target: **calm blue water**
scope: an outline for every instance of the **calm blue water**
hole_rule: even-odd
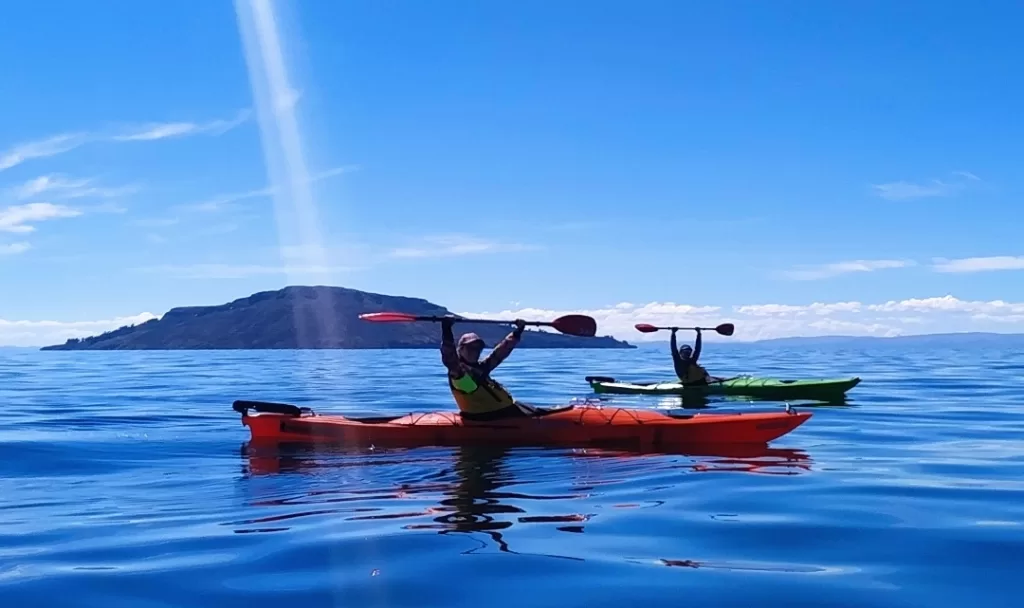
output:
[[[303,402],[322,412],[365,413],[451,408],[436,351],[322,352],[51,353],[0,350],[0,606],[241,606],[548,606],[963,606],[1021,606],[1017,583],[1024,561],[1024,352],[989,350],[774,350],[764,347],[709,349],[704,356],[712,372],[814,377],[857,374],[865,378],[846,407],[816,407],[814,418],[760,456],[603,454],[578,450],[421,449],[371,453],[305,452],[245,453],[246,431],[229,405],[237,398]],[[586,373],[650,380],[664,378],[671,367],[662,348],[633,351],[518,351],[496,374],[522,399],[548,405],[587,395]],[[614,403],[668,407],[671,400],[615,396]],[[777,408],[777,403],[731,403],[715,409]]]

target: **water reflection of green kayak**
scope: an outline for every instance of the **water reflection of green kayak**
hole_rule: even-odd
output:
[[[841,397],[848,391],[860,383],[860,377],[790,380],[744,376],[725,379],[704,385],[684,385],[678,382],[669,382],[638,384],[618,381],[614,378],[599,376],[588,376],[586,379],[595,393],[699,396],[708,395],[727,395],[748,396],[763,399],[785,400],[794,399],[829,400]]]

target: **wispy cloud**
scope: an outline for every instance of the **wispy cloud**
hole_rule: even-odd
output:
[[[244,200],[256,198],[262,198],[271,196],[273,192],[269,187],[243,192],[218,195],[207,200],[195,203],[191,203],[177,206],[176,208],[184,211],[203,212],[209,213],[222,211],[232,204]]]
[[[178,224],[181,221],[177,218],[139,218],[131,221],[131,224],[140,227],[166,227]]]
[[[355,164],[351,164],[347,165],[342,165],[319,172],[313,175],[312,181],[317,181],[345,174],[354,173],[359,171],[362,169],[361,165]]]
[[[5,256],[21,254],[27,251],[31,248],[30,244],[26,242],[14,242],[16,243],[0,244],[0,256]]]
[[[81,211],[68,207],[44,202],[10,206],[0,211],[0,232],[23,233],[33,232],[36,228],[31,224],[53,219],[75,217],[81,215]]]
[[[586,219],[588,220],[579,220],[548,222],[538,225],[534,222],[527,222],[529,226],[534,229],[541,229],[554,232],[585,232],[603,229],[615,222],[611,222],[604,220]]]
[[[181,232],[175,235],[175,240],[194,240],[233,233],[239,230],[241,226],[239,222],[233,220],[232,222],[208,223],[198,226],[191,227],[186,231]],[[180,224],[180,218],[143,218],[128,222],[133,226],[152,229],[167,228]],[[155,231],[145,232],[145,238],[150,242],[156,244],[163,244],[172,240],[166,235]]]
[[[973,173],[968,171],[954,171],[953,175],[959,176],[971,181],[981,181],[979,177]]]
[[[912,260],[854,260],[813,266],[804,266],[778,273],[783,277],[793,280],[812,280],[823,279],[856,272],[871,272],[881,270],[916,266],[918,263]],[[998,271],[1024,270],[1024,256],[988,256],[953,259],[934,258],[930,266],[933,271],[943,273],[968,273]]]
[[[266,187],[240,192],[217,195],[206,200],[194,203],[180,205],[176,208],[184,211],[203,212],[211,213],[223,211],[239,201],[260,198],[267,198],[273,196],[275,190],[271,187]],[[360,165],[344,165],[317,172],[308,180],[312,183],[360,170]]]
[[[42,175],[29,181],[14,189],[14,196],[21,200],[30,199],[46,193],[50,198],[65,199],[88,198],[115,198],[129,195],[138,191],[138,186],[130,185],[115,187],[105,187],[97,186],[95,178],[74,179],[60,174]]]
[[[839,262],[813,266],[805,266],[782,272],[783,277],[793,280],[818,280],[856,272],[870,272],[887,269],[901,268],[915,266],[915,262],[907,260],[884,260],[856,260]]]
[[[890,200],[907,200],[921,198],[949,196],[959,188],[954,185],[935,180],[928,183],[914,183],[903,181],[880,184],[872,186],[878,196]]]
[[[219,119],[204,123],[188,122],[156,122],[124,128],[119,133],[85,132],[64,133],[33,141],[16,144],[0,154],[0,171],[12,168],[30,160],[51,157],[71,151],[87,143],[152,141],[176,137],[203,135],[218,136],[231,130],[250,120],[251,110],[241,110],[233,119]]]
[[[176,123],[153,123],[140,127],[141,130],[124,135],[113,136],[114,141],[147,141],[156,140],[190,134],[197,132],[200,127],[196,123],[182,122]]]
[[[239,230],[240,226],[238,222],[223,222],[204,227],[198,230],[197,234],[204,236],[215,236],[233,233]]]
[[[112,213],[119,214],[127,212],[127,207],[116,202],[112,202],[108,201],[103,203],[87,205],[79,205],[78,208],[87,213]]]
[[[416,245],[397,248],[390,252],[390,257],[397,258],[431,258],[469,255],[532,251],[540,249],[540,246],[517,243],[507,243],[489,240],[476,237],[461,235],[443,235],[426,238]]]
[[[239,126],[249,120],[252,111],[244,110],[231,120],[216,120],[205,123],[184,122],[149,123],[134,127],[124,133],[112,136],[110,140],[122,142],[141,141],[151,141],[177,137],[206,134],[211,135],[221,135]]]
[[[982,180],[976,175],[967,171],[955,171],[951,174],[955,179],[951,181],[946,181],[935,179],[921,183],[901,181],[877,184],[871,186],[876,195],[887,200],[897,201],[936,197],[944,197],[951,196],[963,190],[969,182],[978,182]]]
[[[334,275],[361,271],[384,264],[408,260],[511,251],[533,250],[535,246],[492,242],[473,237],[462,237],[458,243],[447,241],[456,237],[438,237],[424,240],[435,244],[435,250],[428,252],[415,248],[394,250],[349,240],[342,245],[323,246],[301,245],[282,245],[277,247],[260,249],[253,252],[259,262],[250,262],[253,258],[224,262],[156,265],[135,269],[141,271],[164,274],[170,277],[185,279],[239,279],[257,276],[280,275],[319,277],[316,281]],[[234,224],[210,225],[206,233],[225,232],[237,228]],[[280,261],[264,261],[271,255],[276,256]]]
[[[365,269],[381,261],[381,257],[375,249],[367,243],[359,242],[355,236],[340,236],[333,244],[325,246],[307,243],[300,245],[289,245],[285,244],[267,248],[265,254],[278,255],[285,265],[292,266],[308,266],[329,265]]]
[[[994,271],[1017,270],[1024,270],[1024,256],[993,256],[989,257],[974,257],[948,260],[944,259],[936,259],[933,265],[933,269],[938,272],[949,273],[968,273]]]
[[[358,270],[358,268],[346,266],[322,265],[291,265],[202,263],[186,265],[163,265],[143,268],[144,271],[170,275],[177,278],[194,279],[242,279],[256,276],[277,275],[294,275],[327,276]]]
[[[88,141],[88,136],[83,133],[66,133],[35,141],[16,144],[6,151],[0,154],[0,171],[12,168],[32,159],[51,157],[70,151],[80,146]]]
[[[86,179],[73,180],[61,175],[46,175],[30,180],[21,186],[15,189],[15,196],[19,199],[28,199],[49,191],[74,190],[78,190],[87,186],[90,180]]]

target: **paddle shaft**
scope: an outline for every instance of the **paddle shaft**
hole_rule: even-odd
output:
[[[515,325],[518,321],[466,318],[458,318],[453,316],[421,315],[387,312],[361,314],[360,318],[367,321],[388,323],[425,321],[430,322],[473,323],[507,325]],[[541,326],[552,327],[561,333],[583,337],[593,337],[596,332],[596,321],[591,317],[584,315],[566,315],[550,321],[521,321],[523,326]]]
[[[458,318],[439,316],[416,316],[414,320],[421,321],[441,322],[445,320],[450,320],[454,323],[475,323],[486,324],[509,325],[514,325],[516,321],[506,320],[482,319],[462,318]],[[554,326],[554,322],[530,321],[525,321],[523,325],[530,326]]]
[[[674,331],[683,330],[690,330],[697,331],[695,330],[708,331],[717,331],[717,328],[709,327],[657,327],[656,330],[676,330]]]

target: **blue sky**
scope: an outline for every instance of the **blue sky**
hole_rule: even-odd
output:
[[[42,1],[9,6],[0,25],[0,55],[19,58],[0,66],[0,307],[0,344],[33,344],[96,332],[143,313],[160,315],[172,306],[219,303],[288,284],[332,284],[430,299],[461,312],[592,311],[606,330],[624,334],[635,320],[736,319],[740,337],[832,333],[889,334],[971,329],[1022,331],[1024,323],[1024,270],[1019,142],[1024,139],[1018,27],[1024,8],[1007,1],[973,5],[927,2],[520,2],[317,2],[276,4],[291,90],[285,101],[298,120],[310,205],[301,205],[293,182],[276,182],[264,152],[258,86],[255,90],[233,2],[156,3]]]

